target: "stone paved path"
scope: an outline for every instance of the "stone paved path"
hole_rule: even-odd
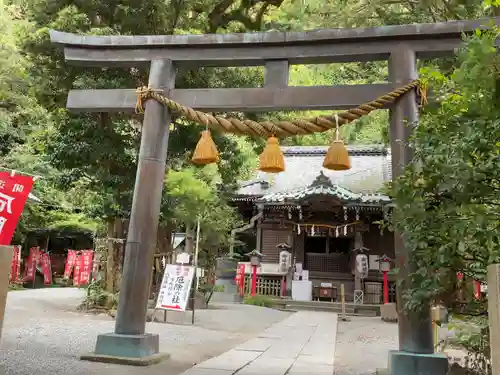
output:
[[[305,311],[299,312],[272,326],[255,338],[217,357],[208,360],[197,365],[180,375],[234,375],[258,375],[262,374],[271,375],[333,375],[337,327],[337,314]]]

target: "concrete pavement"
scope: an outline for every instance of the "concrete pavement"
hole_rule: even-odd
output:
[[[186,371],[182,375],[252,375],[264,374],[271,375],[333,375],[337,326],[337,315],[332,313],[303,311],[298,312],[279,323],[274,324],[257,337],[219,356],[203,362]]]

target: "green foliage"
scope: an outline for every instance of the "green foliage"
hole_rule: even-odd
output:
[[[491,361],[490,342],[488,320],[484,317],[480,318],[467,318],[459,323],[452,324],[450,328],[454,329],[455,335],[448,344],[465,349],[467,353],[465,360],[465,367],[470,371],[471,375],[492,375]]]
[[[106,291],[103,280],[97,279],[99,280],[92,280],[86,289],[87,294],[85,299],[81,305],[80,309],[92,310],[93,309],[104,309],[109,310],[116,309],[118,304],[118,294],[114,294]]]
[[[270,297],[262,295],[258,295],[254,296],[245,296],[244,300],[244,304],[252,305],[257,306],[264,307],[268,307],[268,308],[272,307],[273,303],[272,299]]]

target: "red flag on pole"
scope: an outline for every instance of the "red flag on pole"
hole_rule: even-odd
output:
[[[80,286],[80,271],[82,255],[81,256],[80,252],[76,252],[75,264],[74,268],[73,277],[73,285],[76,286]]]
[[[68,279],[70,278],[77,259],[77,252],[74,250],[68,250],[64,274],[64,279]]]
[[[6,172],[0,172],[0,245],[10,245],[11,240],[20,217],[24,209],[25,204],[34,182],[33,177],[24,175]]]
[[[25,274],[24,281],[30,281],[34,279],[36,271],[37,264],[39,259],[39,254],[40,250],[39,247],[31,247],[30,250],[29,256],[28,256],[25,270]]]
[[[15,283],[20,281],[20,275],[21,253],[21,247],[19,246],[14,246],[14,248],[11,266],[10,281],[10,282]]]
[[[79,272],[80,273],[79,278],[79,285],[85,285],[89,283],[90,279],[90,275],[92,270],[92,266],[93,250],[84,250],[80,253],[82,253],[80,257]]]
[[[52,276],[51,261],[50,256],[49,254],[45,252],[41,252],[40,259],[40,261],[42,268],[44,279],[44,284],[47,285],[51,285],[52,283]]]

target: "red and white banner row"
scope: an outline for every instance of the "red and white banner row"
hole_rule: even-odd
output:
[[[91,274],[95,275],[94,276],[94,281],[97,271],[97,262],[93,262],[94,250],[83,250],[79,251],[73,250],[68,250],[68,252],[64,274],[64,279],[69,279],[73,273],[73,284],[77,286],[89,284]]]
[[[21,267],[21,246],[14,246],[14,250],[11,265],[10,282],[15,283],[33,281],[36,273],[37,266],[41,266],[44,279],[44,284],[48,285],[52,284],[52,272],[50,255],[38,247],[31,248],[26,264],[24,277],[21,279],[20,271]]]
[[[21,264],[21,246],[14,246],[14,251],[12,259],[10,278],[10,282],[15,283],[33,281],[36,274],[37,265],[41,267],[44,278],[44,285],[52,285],[52,271],[50,255],[38,247],[31,248],[29,255],[26,261],[25,273],[22,279],[20,274]],[[94,254],[93,250],[84,250],[82,251],[68,250],[68,254],[65,267],[64,278],[69,279],[73,274],[73,283],[75,286],[86,285],[89,283],[91,274],[95,276],[97,272],[97,263],[93,259]]]

